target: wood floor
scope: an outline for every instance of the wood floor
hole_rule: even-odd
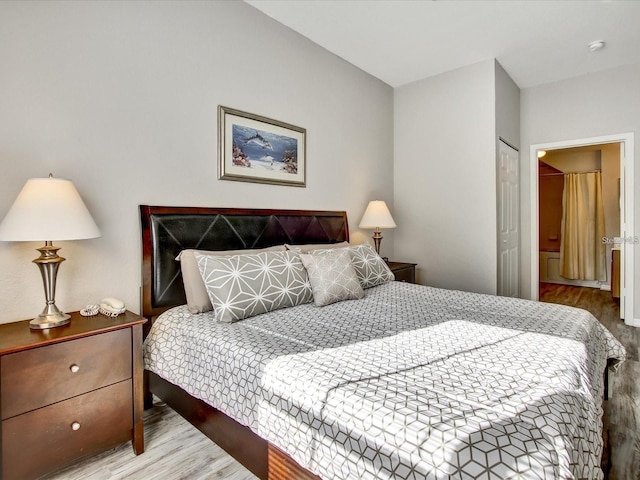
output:
[[[611,292],[590,288],[540,283],[540,301],[564,304],[588,310],[606,326],[624,346],[627,352],[627,358],[617,371],[609,375],[609,400],[604,402],[603,435],[605,442],[605,453],[603,457],[603,469],[608,480],[640,480],[640,328],[626,326],[619,316],[619,304],[612,299]]]
[[[106,452],[90,457],[54,474],[43,478],[50,480],[209,480],[217,479],[232,480],[256,480],[257,478],[194,427],[163,403],[157,401],[153,407],[145,412],[145,453],[135,456],[130,441]]]
[[[176,480],[180,479],[207,480],[214,479],[253,480],[257,478],[167,406],[159,402],[145,413],[145,453],[136,457],[129,443],[89,458],[53,475],[46,477],[47,480]],[[608,480],[639,480],[640,474],[640,329],[625,326],[619,318],[618,304],[613,301],[609,292],[588,288],[541,284],[540,297],[542,301],[566,304],[589,310],[620,340],[627,350],[628,359],[616,373],[610,375],[610,398],[604,405],[604,437],[607,448],[603,460],[603,469]]]

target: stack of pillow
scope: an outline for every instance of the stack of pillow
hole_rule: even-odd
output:
[[[386,264],[368,243],[351,247],[347,242],[333,244],[281,245],[257,250],[215,251],[183,250],[176,259],[180,261],[188,308],[191,313],[200,313],[213,310],[216,321],[231,322],[270,311],[311,302],[321,306],[344,300],[364,298],[364,289],[394,280],[394,276]]]

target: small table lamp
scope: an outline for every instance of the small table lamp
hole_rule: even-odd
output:
[[[99,237],[100,232],[72,182],[68,180],[53,178],[51,174],[48,178],[36,178],[28,180],[9,211],[0,225],[0,241],[44,241],[46,245],[37,249],[42,255],[33,261],[40,269],[44,285],[46,305],[42,313],[30,322],[30,329],[45,329],[64,325],[70,323],[70,316],[60,311],[55,304],[55,294],[57,270],[64,258],[57,255],[59,248],[52,245],[52,241],[84,239]]]
[[[380,228],[395,228],[396,225],[386,204],[384,201],[374,200],[375,201],[370,201],[359,225],[360,228],[369,229],[374,229],[373,238],[376,252],[380,255],[380,245],[383,237]]]

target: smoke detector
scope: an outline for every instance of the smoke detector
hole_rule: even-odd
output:
[[[600,50],[605,47],[605,42],[602,40],[597,40],[588,44],[588,47],[591,52],[595,52]]]

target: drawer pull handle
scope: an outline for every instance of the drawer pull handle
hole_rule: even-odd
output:
[[[76,364],[72,364],[70,367],[70,371],[73,373],[77,373],[80,369],[80,367]]]
[[[79,422],[74,422],[71,424],[71,428],[74,432],[75,431],[79,430],[81,426]]]

